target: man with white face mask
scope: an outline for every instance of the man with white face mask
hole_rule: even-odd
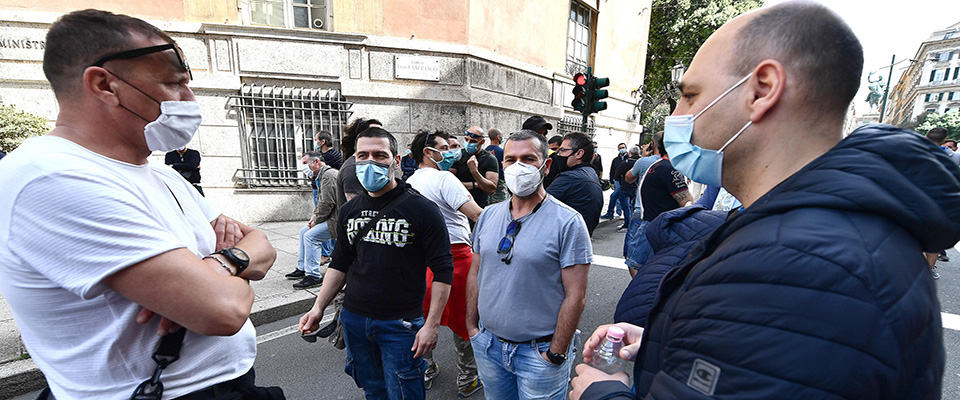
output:
[[[550,164],[545,137],[533,131],[522,130],[511,135],[504,146],[504,169],[506,183],[513,196],[510,200],[488,206],[480,216],[473,234],[473,261],[467,284],[467,327],[486,397],[494,399],[564,399],[571,369],[574,343],[578,334],[577,327],[584,305],[589,266],[593,259],[592,247],[585,222],[577,211],[547,194],[542,183]]]
[[[252,378],[256,347],[255,331],[249,317],[254,295],[246,280],[263,278],[277,255],[263,233],[223,216],[173,169],[147,161],[152,151],[169,151],[187,145],[200,125],[199,107],[189,86],[191,73],[178,47],[168,35],[141,20],[93,9],[64,14],[47,33],[43,68],[57,98],[60,110],[55,129],[45,136],[27,140],[5,160],[0,180],[0,219],[6,222],[0,234],[0,290],[12,309],[28,351],[44,373],[55,398],[129,399],[139,385],[158,373],[164,399],[211,392],[237,393],[238,386]],[[179,359],[163,368],[151,356],[160,344],[183,343]],[[48,165],[48,159],[62,160],[56,165]]]
[[[636,360],[632,383],[623,372],[611,376],[586,365],[578,366],[570,399],[708,399],[757,398],[940,399],[945,357],[937,288],[920,253],[938,251],[960,241],[960,222],[948,218],[960,205],[960,170],[941,150],[917,134],[888,125],[866,125],[843,137],[844,117],[860,83],[864,55],[857,37],[838,15],[816,2],[789,1],[741,15],[718,29],[699,49],[681,83],[681,99],[665,126],[664,145],[676,169],[694,181],[724,188],[741,201],[744,209],[731,211],[724,222],[661,280],[645,329],[624,322],[617,325],[627,331],[620,357]],[[594,350],[610,325],[600,327],[585,344],[584,361],[593,360]]]

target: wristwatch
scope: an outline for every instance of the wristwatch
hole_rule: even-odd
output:
[[[241,275],[249,265],[249,256],[241,249],[234,247],[229,247],[213,253],[214,254],[219,254],[223,256],[232,264],[236,266],[237,270],[235,276]]]
[[[547,350],[546,354],[550,362],[556,365],[560,365],[564,363],[567,359],[567,358],[566,354],[560,353],[553,353],[548,350]]]

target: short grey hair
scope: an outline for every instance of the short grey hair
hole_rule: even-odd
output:
[[[524,129],[513,133],[508,137],[507,142],[514,141],[536,140],[541,154],[541,160],[546,160],[548,155],[548,147],[545,138],[537,132],[528,129]],[[503,146],[506,147],[506,142]]]
[[[631,155],[639,155],[640,153],[640,148],[637,146],[632,146],[631,148],[630,146],[629,153]]]
[[[323,161],[322,155],[318,152],[314,151],[308,151],[303,154],[308,157],[312,160],[311,161],[319,159],[319,160]]]

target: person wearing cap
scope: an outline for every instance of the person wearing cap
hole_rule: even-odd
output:
[[[543,117],[539,116],[531,116],[522,124],[522,129],[537,132],[546,138],[548,134],[548,131],[553,129],[553,125],[547,122]]]
[[[499,164],[494,156],[484,150],[483,145],[485,141],[483,128],[473,126],[465,132],[466,144],[463,149],[462,156],[450,169],[464,185],[481,208],[490,204],[490,196],[496,192],[499,175]]]

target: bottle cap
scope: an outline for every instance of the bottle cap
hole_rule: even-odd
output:
[[[621,328],[615,326],[608,328],[607,335],[609,337],[618,340],[622,339],[625,333],[625,331]]]

